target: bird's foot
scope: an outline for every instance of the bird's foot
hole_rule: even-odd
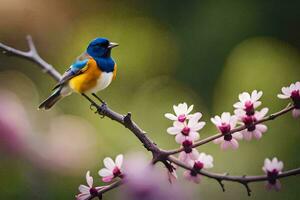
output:
[[[93,111],[94,111],[95,114],[98,114],[102,117],[100,118],[104,118],[106,114],[107,106],[106,104],[101,104],[100,106],[96,104],[91,103],[93,104],[90,105],[90,109]]]
[[[98,106],[97,111],[97,113],[102,117],[100,118],[104,118],[106,115],[107,107],[108,106],[104,103],[103,102],[101,106]]]

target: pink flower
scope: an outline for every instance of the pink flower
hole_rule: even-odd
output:
[[[256,108],[262,104],[260,103],[262,102],[258,101],[261,97],[263,93],[262,91],[257,92],[257,90],[255,90],[250,94],[246,92],[239,94],[239,98],[240,102],[235,103],[233,106],[238,109],[242,109],[242,110],[246,111],[247,115],[253,115],[254,113],[255,108]]]
[[[261,138],[263,133],[267,131],[267,126],[263,124],[258,124],[254,125],[255,122],[264,118],[268,111],[268,108],[264,108],[260,111],[255,111],[254,115],[251,116],[247,115],[245,111],[240,109],[237,109],[235,110],[235,114],[241,122],[242,122],[248,127],[240,132],[242,134],[244,139],[249,141],[250,140],[254,137],[254,138],[259,139]]]
[[[188,170],[184,172],[184,177],[188,180],[197,183],[197,184],[200,183],[201,179],[201,175],[197,173],[204,168],[204,169],[208,169],[213,167],[213,157],[204,153],[200,153],[200,154],[196,160],[189,163],[189,165],[193,167],[193,170],[190,171]]]
[[[296,82],[294,85],[293,83],[288,87],[283,87],[282,89],[282,93],[284,94],[278,94],[278,98],[285,99],[291,98],[294,104],[295,108],[292,112],[293,117],[298,118],[296,117],[300,117],[300,82]]]
[[[229,148],[234,149],[234,150],[238,148],[239,146],[238,140],[240,140],[244,137],[243,136],[240,132],[236,132],[236,133],[225,135],[222,137],[218,138],[213,141],[216,144],[220,144],[221,149],[223,150],[227,150]]]
[[[76,195],[76,199],[79,200],[85,200],[91,197],[93,197],[98,196],[98,192],[103,188],[105,187],[101,186],[103,187],[93,187],[93,177],[90,176],[90,172],[88,170],[86,174],[86,178],[87,184],[89,186],[84,185],[80,185],[79,188],[80,194]]]
[[[186,119],[190,119],[192,115],[188,114],[193,110],[193,106],[192,104],[189,108],[186,103],[181,103],[176,106],[175,104],[173,107],[175,114],[175,115],[170,113],[166,113],[165,116],[167,118],[174,121],[183,122],[181,123],[185,122]]]
[[[242,139],[242,134],[239,132],[238,132],[231,134],[227,134],[236,126],[237,122],[237,117],[233,115],[232,117],[230,114],[231,113],[226,112],[222,113],[221,117],[217,116],[216,115],[213,119],[212,117],[211,120],[216,126],[219,130],[224,136],[216,139],[213,142],[216,144],[221,144],[221,149],[224,150],[229,149],[227,148],[237,149],[239,146],[237,139],[238,140]]]
[[[283,162],[282,161],[278,161],[278,160],[276,157],[272,159],[272,162],[269,158],[265,159],[263,168],[262,168],[265,173],[267,174],[268,178],[268,183],[266,184],[266,188],[269,189],[274,189],[278,191],[281,187],[279,180],[277,180],[277,178],[278,174],[282,173],[283,166]]]
[[[106,157],[103,162],[106,168],[100,169],[98,173],[102,178],[103,176],[102,181],[105,182],[109,182],[113,180],[114,178],[118,177],[122,178],[123,176],[121,169],[123,161],[123,155],[121,154],[116,157],[115,162],[109,157]]]
[[[216,116],[213,118],[211,118],[212,123],[214,123],[218,129],[219,129],[222,134],[226,134],[230,132],[231,130],[231,129],[235,128],[235,127],[237,123],[237,117],[233,115],[232,117],[229,112],[225,112],[220,116],[222,117]]]
[[[202,129],[204,127],[205,123],[206,122],[199,122],[199,121],[202,116],[202,114],[200,113],[196,113],[189,119],[188,123],[182,123],[178,121],[176,121],[173,123],[173,127],[169,127],[167,130],[168,133],[172,135],[176,135],[175,139],[177,143],[181,144],[186,140],[194,141],[199,139],[200,136],[199,135],[198,131]]]
[[[199,152],[194,148],[192,148],[193,142],[188,140],[185,140],[182,144],[182,145],[184,149],[184,151],[180,153],[178,158],[183,162],[188,163],[191,161],[196,160],[199,156]]]

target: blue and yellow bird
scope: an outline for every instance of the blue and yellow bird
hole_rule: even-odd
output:
[[[119,45],[117,43],[109,42],[109,40],[105,38],[97,38],[92,40],[88,46],[86,52],[80,55],[76,60],[63,75],[61,79],[58,83],[54,88],[54,92],[44,101],[40,104],[39,109],[49,109],[58,101],[74,92],[81,93],[79,94],[87,93],[91,93],[96,97],[95,93],[108,87],[112,81],[116,77],[117,67],[115,62],[111,56],[111,49]]]

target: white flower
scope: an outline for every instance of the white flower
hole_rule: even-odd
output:
[[[295,84],[293,83],[288,87],[283,87],[282,90],[282,94],[278,94],[278,98],[285,99],[291,98],[294,104],[295,108],[292,112],[293,117],[298,118],[296,117],[300,117],[300,82],[296,82]]]
[[[231,116],[229,112],[225,112],[220,116],[222,117],[216,116],[213,118],[211,118],[211,120],[216,126],[224,136],[216,139],[213,142],[216,144],[221,144],[221,149],[224,150],[229,149],[227,148],[237,149],[239,146],[237,139],[238,140],[242,139],[242,135],[240,132],[236,132],[232,134],[226,134],[228,133],[236,126],[237,122],[237,117],[233,115]]]
[[[267,126],[263,124],[258,124],[254,125],[253,123],[260,120],[264,118],[267,113],[269,109],[268,108],[264,108],[260,111],[255,111],[255,112],[253,116],[248,116],[244,110],[239,109],[235,110],[235,114],[241,122],[242,122],[248,127],[240,132],[242,133],[244,139],[249,141],[250,140],[254,137],[254,138],[259,139],[261,138],[263,133],[267,131]]]
[[[268,183],[266,184],[266,188],[269,189],[273,189],[278,190],[281,188],[281,184],[280,183],[277,179],[278,174],[282,173],[283,167],[283,163],[282,161],[278,161],[278,160],[276,157],[271,160],[267,158],[265,159],[263,168],[262,168],[265,173],[267,174],[268,178]]]
[[[167,118],[174,121],[183,122],[181,123],[185,122],[186,119],[189,119],[193,116],[189,114],[193,109],[193,105],[192,105],[188,107],[186,103],[181,103],[176,106],[175,104],[173,107],[175,114],[175,115],[170,113],[166,113],[165,116]]]
[[[212,123],[214,123],[219,130],[220,130],[222,134],[225,134],[229,132],[236,126],[237,122],[237,117],[233,115],[232,117],[229,112],[223,112],[221,116],[222,117],[216,116],[213,118],[211,118]]]
[[[265,159],[263,169],[262,167],[263,171],[267,174],[268,173],[272,173],[277,172],[275,173],[280,174],[282,172],[283,168],[283,162],[278,160],[275,156],[272,160],[271,160],[267,158]]]
[[[98,173],[102,177],[103,182],[109,182],[113,179],[117,177],[118,177],[122,178],[123,176],[121,169],[122,167],[123,159],[123,155],[121,154],[116,157],[115,162],[109,157],[106,157],[103,162],[106,168],[101,169]]]
[[[260,103],[262,102],[258,101],[261,97],[263,93],[262,91],[257,92],[257,90],[255,90],[250,94],[246,92],[239,94],[239,98],[240,102],[235,103],[233,106],[238,109],[242,109],[246,111],[248,115],[252,115],[252,113],[254,113],[255,108],[256,108],[262,104]]]
[[[80,194],[76,195],[76,199],[79,200],[85,200],[93,196],[93,197],[98,195],[98,193],[103,187],[93,187],[93,177],[90,176],[90,172],[88,170],[86,174],[86,178],[87,184],[89,186],[84,185],[80,185],[79,188]]]
[[[200,153],[198,157],[195,161],[190,162],[190,166],[194,167],[193,168],[193,170],[191,171],[188,170],[184,172],[184,177],[188,180],[196,183],[200,183],[201,179],[201,175],[197,173],[202,169],[208,169],[213,167],[213,157],[204,153]]]
[[[167,130],[168,133],[172,135],[176,135],[175,139],[177,143],[181,144],[186,140],[194,141],[199,139],[200,136],[199,135],[198,131],[202,129],[204,127],[205,123],[206,122],[199,122],[199,121],[202,116],[202,114],[200,113],[196,113],[190,118],[187,124],[176,121],[173,123],[173,127],[169,127]]]
[[[282,90],[282,94],[277,94],[278,98],[285,99],[292,98],[293,95],[298,96],[300,95],[300,82],[296,82],[295,84],[293,83],[288,87],[283,87]]]

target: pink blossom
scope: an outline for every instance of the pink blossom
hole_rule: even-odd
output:
[[[200,153],[197,159],[193,161],[192,161],[188,164],[193,167],[193,170],[190,171],[188,170],[184,172],[184,177],[188,180],[198,184],[199,182],[200,184],[201,178],[202,176],[199,174],[197,173],[204,168],[204,169],[208,169],[213,167],[213,157],[204,153]]]
[[[194,148],[192,148],[193,143],[191,142],[193,141],[185,140],[182,144],[182,145],[184,149],[184,151],[180,152],[178,159],[182,161],[182,162],[189,163],[191,161],[196,160],[199,156],[199,152]]]
[[[175,114],[167,113],[166,112],[165,117],[171,120],[180,122],[182,123],[186,121],[186,119],[190,119],[192,116],[193,115],[189,114],[193,109],[193,105],[192,105],[188,107],[186,103],[181,103],[176,106],[175,104],[173,107]]]
[[[237,117],[233,115],[232,117],[229,112],[225,112],[220,116],[222,117],[216,116],[213,118],[211,118],[212,123],[214,123],[218,129],[219,129],[222,134],[225,134],[231,131],[236,126],[237,122]]]
[[[173,127],[169,127],[167,130],[168,133],[172,135],[176,135],[175,139],[177,143],[181,144],[186,140],[194,141],[199,139],[200,136],[199,135],[198,131],[202,129],[205,125],[205,122],[199,122],[199,121],[202,116],[202,114],[200,113],[196,113],[189,119],[188,123],[183,123],[176,121],[173,123]]]
[[[222,113],[221,117],[217,116],[216,115],[213,119],[212,117],[211,120],[216,126],[219,130],[224,136],[216,139],[213,142],[216,144],[220,144],[222,150],[225,150],[229,148],[236,149],[239,147],[238,140],[242,139],[242,134],[239,132],[238,132],[231,134],[227,134],[236,126],[237,122],[237,117],[233,115],[232,117],[230,114],[231,113],[225,112],[223,113]]]
[[[300,117],[300,83],[299,81],[294,84],[293,82],[289,87],[283,87],[282,90],[282,94],[278,94],[278,98],[285,99],[291,98],[294,104],[295,108],[292,112],[293,117],[298,118],[296,117]]]
[[[268,178],[268,183],[266,184],[266,188],[269,189],[274,189],[278,191],[281,187],[280,181],[278,180],[277,179],[278,174],[282,173],[283,166],[283,162],[278,160],[275,156],[272,160],[271,160],[267,158],[265,159],[263,168],[261,169],[267,174]]]
[[[262,104],[260,103],[262,102],[258,101],[261,97],[263,93],[262,91],[257,92],[257,90],[255,90],[250,94],[246,92],[239,94],[239,98],[240,102],[235,103],[233,106],[238,109],[242,109],[242,110],[246,111],[247,115],[251,115],[255,113],[254,112],[255,108],[256,108]]]
[[[244,137],[243,136],[240,132],[236,132],[236,133],[224,135],[223,137],[218,138],[213,141],[216,144],[220,144],[221,149],[223,150],[227,150],[229,148],[236,150],[239,146],[238,140],[240,140]]]
[[[84,185],[80,185],[79,188],[80,193],[77,196],[76,194],[76,199],[79,200],[85,200],[91,197],[93,197],[98,196],[98,192],[103,188],[105,187],[101,186],[103,187],[93,187],[93,177],[90,176],[90,172],[88,170],[86,174],[86,178],[87,184],[89,186]]]
[[[121,169],[123,161],[123,155],[121,154],[116,157],[115,162],[109,157],[106,157],[103,162],[106,168],[100,169],[98,173],[102,178],[103,176],[102,181],[105,182],[109,182],[113,180],[114,178],[118,177],[122,178],[123,176]]]
[[[236,109],[235,111],[235,115],[238,117],[239,121],[243,122],[247,127],[247,128],[241,131],[242,134],[244,139],[249,141],[250,140],[254,137],[254,138],[259,139],[261,138],[263,133],[267,131],[267,126],[263,124],[258,124],[254,125],[253,123],[260,120],[264,118],[268,111],[268,108],[264,108],[260,111],[255,111],[254,115],[251,116],[247,115],[245,111],[240,109]]]

